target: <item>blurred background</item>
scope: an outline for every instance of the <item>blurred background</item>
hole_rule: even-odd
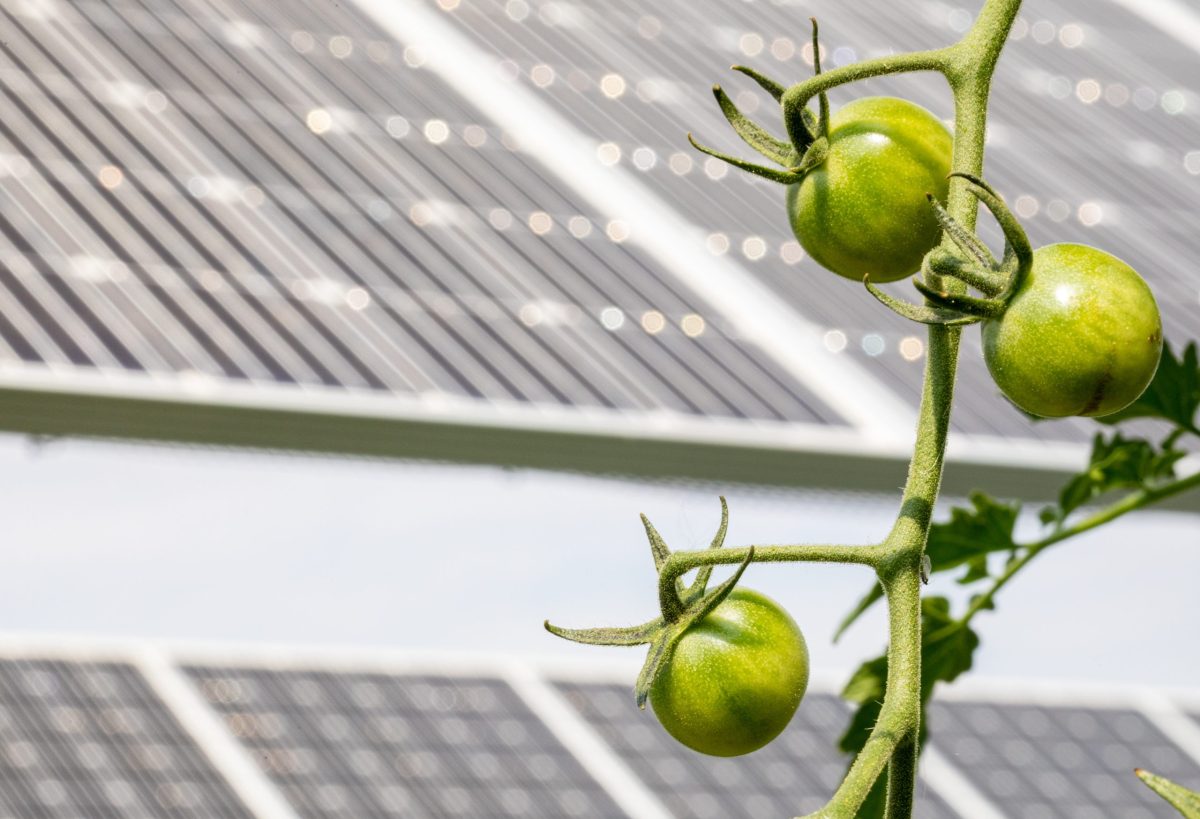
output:
[[[783,602],[805,630],[817,679],[785,740],[744,760],[708,760],[669,743],[628,694],[639,651],[582,649],[545,634],[543,618],[570,626],[637,623],[655,614],[654,576],[638,514],[647,513],[674,548],[707,544],[729,497],[731,543],[876,541],[891,524],[910,446],[924,360],[923,334],[806,257],[787,229],[782,190],[689,150],[684,135],[742,154],[708,91],[719,80],[745,113],[775,126],[771,100],[726,67],[742,62],[789,83],[812,72],[807,16],[821,19],[826,65],[949,43],[969,27],[980,3],[694,2],[592,4],[559,0],[296,0],[272,5],[226,0],[0,0],[0,428],[9,551],[0,580],[0,817],[783,816],[820,807],[847,763],[833,747],[849,715],[834,695],[850,672],[884,645],[882,613],[864,618],[835,646],[830,635],[871,579],[854,567],[751,567],[744,581]],[[1127,772],[1137,764],[1195,783],[1200,774],[1200,666],[1175,646],[1200,620],[1200,499],[1126,518],[1046,554],[978,622],[983,644],[972,672],[934,711],[919,816],[1171,816]],[[1028,3],[998,70],[989,135],[988,175],[1022,218],[1033,240],[1095,243],[1131,262],[1153,286],[1175,347],[1200,334],[1200,280],[1192,266],[1200,175],[1200,101],[1195,83],[1200,10],[1172,0]],[[976,487],[1028,504],[1018,532],[1036,534],[1035,510],[1085,463],[1094,423],[1030,423],[996,394],[971,330],[964,340],[944,507]],[[949,120],[951,103],[936,76],[871,80],[832,95],[903,94]]]

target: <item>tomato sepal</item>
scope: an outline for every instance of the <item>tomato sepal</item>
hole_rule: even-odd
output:
[[[743,114],[720,85],[713,85],[713,93],[722,112],[739,137],[749,146],[765,157],[784,167],[796,165],[797,153],[791,144],[778,139]]]
[[[723,153],[699,143],[690,132],[687,136],[690,143],[696,150],[725,162],[739,169],[778,183],[787,185],[799,182],[803,177],[798,168],[788,168],[783,171],[749,162]]]
[[[867,289],[882,303],[898,315],[920,323],[959,326],[1001,317],[1027,277],[1033,262],[1033,252],[1024,230],[1003,200],[983,179],[957,171],[951,175],[968,181],[968,191],[994,215],[1005,237],[1003,260],[998,261],[973,232],[967,230],[930,194],[926,196],[944,235],[960,256],[944,243],[927,254],[922,263],[922,277],[913,279],[914,286],[926,299],[926,305],[916,305],[891,297],[864,279]],[[986,294],[981,298],[964,293],[952,293],[946,288],[930,284],[943,278],[955,279]]]
[[[638,626],[626,627],[603,627],[584,629],[567,629],[555,626],[546,619],[544,626],[548,632],[562,638],[578,643],[594,645],[625,646],[635,646],[652,642],[662,625],[662,620],[658,619]]]
[[[902,317],[912,321],[928,325],[956,326],[964,326],[982,321],[980,317],[971,316],[957,310],[913,304],[893,297],[872,283],[867,275],[863,280],[866,288],[878,301]]]
[[[731,70],[739,72],[755,81],[761,88],[769,93],[777,102],[781,101],[783,95],[787,88],[780,83],[767,77],[756,70],[746,66],[740,65],[732,65]]]
[[[1133,771],[1140,780],[1177,810],[1184,819],[1200,819],[1200,794],[1185,788],[1170,780],[1140,768]]]
[[[728,597],[753,559],[754,547],[749,547],[747,554],[733,575],[720,585],[685,607],[675,621],[664,621],[660,631],[651,642],[647,657],[635,683],[635,698],[639,709],[644,709],[654,682],[665,665],[670,660],[671,654],[678,642],[691,627],[705,618]]]
[[[936,307],[953,310],[979,318],[987,318],[999,316],[1004,311],[1004,304],[996,299],[981,299],[965,294],[953,294],[943,289],[936,289],[918,279],[914,279],[913,285],[926,299]]]
[[[659,596],[661,616],[640,625],[625,627],[601,627],[578,629],[564,628],[545,621],[544,626],[551,634],[575,642],[594,645],[629,646],[649,644],[647,656],[635,684],[635,698],[640,709],[644,708],[651,688],[665,663],[669,662],[674,647],[688,630],[706,617],[730,595],[754,557],[754,548],[750,547],[734,573],[725,581],[710,591],[707,587],[714,566],[708,565],[698,568],[695,580],[685,587],[679,579],[665,586],[660,583]],[[656,571],[660,575],[671,554],[670,548],[646,515],[640,517],[647,536]],[[724,544],[729,522],[728,503],[721,497],[721,520],[708,549],[720,549]]]

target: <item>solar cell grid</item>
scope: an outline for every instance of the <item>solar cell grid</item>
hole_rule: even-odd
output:
[[[78,663],[0,660],[0,739],[0,816],[13,819],[78,819],[81,815],[98,819],[141,819],[152,816],[180,819],[249,819],[250,815],[133,667],[115,663]]]
[[[495,679],[199,668],[187,669],[201,691],[301,815],[307,817],[440,817],[469,816],[620,817],[621,811],[505,683]]]
[[[1130,710],[1073,708],[940,701],[930,706],[929,723],[935,745],[984,793],[1014,819],[1048,819],[1054,817],[1097,819],[1116,816],[1143,819],[1176,815],[1173,809],[1130,774],[1135,767],[1145,767],[1174,780],[1195,780],[1200,768],[1143,716]]]
[[[702,755],[682,747],[665,732],[649,711],[639,711],[633,703],[631,691],[625,686],[594,683],[557,683],[558,688],[589,723],[647,785],[677,819],[728,819],[807,814],[823,806],[844,775],[848,760],[836,750],[837,738],[845,728],[847,711],[835,696],[810,692],[790,725],[776,741],[751,755],[724,759]],[[955,816],[936,793],[922,789],[921,819],[938,819]]]
[[[611,239],[622,230],[596,218],[507,144],[501,131],[419,67],[417,60],[350,9],[313,4],[266,7],[216,2],[103,4],[84,2],[34,15],[24,6],[0,6],[14,33],[0,52],[0,70],[15,79],[7,91],[19,114],[0,130],[0,145],[24,170],[0,178],[0,192],[22,207],[7,210],[6,255],[6,298],[15,315],[0,331],[14,357],[106,367],[219,375],[420,394],[447,393],[495,399],[780,419],[837,421],[792,377],[732,336],[719,313],[695,299],[636,250]]]

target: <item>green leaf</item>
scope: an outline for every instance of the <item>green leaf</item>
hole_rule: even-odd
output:
[[[967,561],[967,572],[957,581],[961,584],[968,585],[989,576],[987,557],[986,555],[980,555]]]
[[[971,668],[974,652],[980,643],[978,637],[972,629],[951,617],[949,600],[943,597],[930,597],[922,600],[922,701],[927,703],[937,682],[951,682]]]
[[[1114,424],[1134,418],[1154,418],[1167,420],[1179,427],[1200,435],[1197,425],[1197,412],[1200,407],[1200,356],[1197,349],[1197,342],[1192,341],[1186,347],[1181,357],[1176,358],[1169,343],[1164,345],[1163,353],[1157,372],[1145,392],[1129,406],[1119,412],[1096,418],[1099,423]]]
[[[1136,769],[1135,774],[1149,787],[1170,804],[1178,810],[1185,819],[1200,819],[1200,793],[1189,790],[1165,778],[1156,775],[1142,769]]]
[[[984,493],[976,491],[969,496],[971,508],[959,507],[952,508],[949,521],[933,524],[930,531],[926,552],[931,558],[933,572],[948,571],[964,564],[972,564],[969,573],[978,573],[980,566],[979,559],[993,552],[1011,550],[1017,547],[1012,536],[1020,507],[1019,503],[1007,504],[996,501]]]
[[[1170,443],[1160,449],[1144,439],[1123,437],[1119,432],[1107,438],[1101,434],[1095,435],[1088,467],[1068,482],[1060,492],[1058,509],[1051,507],[1042,511],[1042,521],[1060,523],[1075,510],[1101,495],[1120,489],[1141,489],[1174,477],[1176,463],[1186,456],[1186,452],[1176,448]]]

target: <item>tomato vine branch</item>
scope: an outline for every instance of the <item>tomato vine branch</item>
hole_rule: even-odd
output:
[[[944,632],[967,626],[980,611],[991,607],[998,592],[1039,554],[1054,545],[1112,521],[1126,514],[1143,508],[1175,495],[1200,486],[1200,470],[1192,475],[1158,486],[1131,493],[1118,501],[1068,527],[1056,531],[1042,539],[1020,546],[1021,555],[1007,565],[1001,574],[997,576],[989,588],[973,600],[961,617],[931,638],[942,636]]]

